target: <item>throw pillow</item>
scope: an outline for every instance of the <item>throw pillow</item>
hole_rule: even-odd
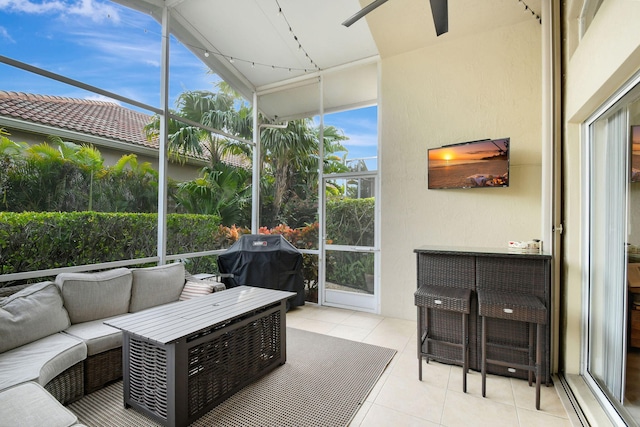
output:
[[[177,262],[175,263],[152,267],[132,269],[133,279],[129,312],[137,312],[152,307],[168,303],[177,302],[185,283],[185,269],[182,263]]]
[[[126,268],[117,268],[105,271],[88,273],[60,273],[56,278],[56,283],[60,289],[72,324],[86,322],[127,313],[129,308],[132,284],[132,272]]]
[[[179,298],[180,302],[186,300],[196,297],[207,295],[213,293],[214,283],[187,281],[185,285]]]
[[[70,326],[69,316],[63,305],[63,300],[59,290],[53,282],[48,281],[32,285],[6,298],[0,305],[0,353],[1,353],[59,332]]]

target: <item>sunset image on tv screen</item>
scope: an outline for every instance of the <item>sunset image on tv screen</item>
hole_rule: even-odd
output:
[[[476,141],[437,148],[428,150],[428,189],[444,188],[495,187],[508,187],[509,157],[509,138]]]

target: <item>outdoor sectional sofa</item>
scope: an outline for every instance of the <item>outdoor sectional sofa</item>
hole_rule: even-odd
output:
[[[197,279],[189,274],[180,262],[161,266],[145,268],[120,268],[94,273],[60,273],[54,282],[48,281],[27,286],[8,296],[0,297],[0,411],[2,413],[3,394],[19,384],[37,383],[62,404],[67,404],[122,377],[122,332],[103,323],[106,319],[195,296],[224,289],[224,285]]]

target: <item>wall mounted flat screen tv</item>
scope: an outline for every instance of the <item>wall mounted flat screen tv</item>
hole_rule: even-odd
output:
[[[500,139],[488,139],[454,144],[428,150],[428,189],[438,189],[489,187],[509,187],[509,146],[510,138],[502,138]]]

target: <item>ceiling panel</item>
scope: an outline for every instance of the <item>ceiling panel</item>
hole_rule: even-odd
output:
[[[449,32],[436,38],[428,0],[389,0],[350,27],[344,27],[341,23],[373,0],[166,0],[115,0],[142,11],[153,11],[154,16],[161,16],[162,7],[166,5],[170,9],[172,33],[214,71],[250,101],[254,92],[260,93],[259,109],[271,117],[290,117],[318,110],[317,91],[300,82],[313,82],[323,75],[324,83],[325,109],[329,111],[376,101],[377,79],[371,73],[375,60],[414,50],[436,43],[446,43],[454,38],[465,37],[499,27],[536,19],[535,14],[540,12],[541,0],[449,0]],[[272,93],[277,86],[287,90],[279,95]],[[352,73],[346,70],[353,65]]]
[[[320,94],[323,93],[323,109],[325,113],[341,111],[376,104],[377,100],[378,61],[370,60],[344,67],[333,69],[323,75],[321,85],[319,76],[312,77],[292,83],[285,88],[275,88],[261,93],[258,100],[259,107],[272,113],[271,117],[280,120],[288,120],[303,117],[310,117],[320,113]]]
[[[541,0],[448,0],[449,24],[449,31],[437,38],[428,0],[389,0],[366,17],[380,54],[382,58],[391,56],[421,48],[436,43],[446,43],[455,38],[469,37],[474,34],[485,32],[500,26],[506,26],[526,21],[535,22],[535,15],[541,13]],[[368,4],[368,0],[362,1]]]

